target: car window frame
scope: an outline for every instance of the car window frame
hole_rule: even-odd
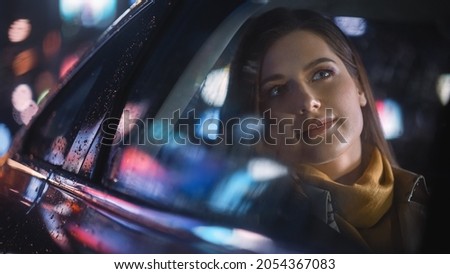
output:
[[[70,94],[69,89],[74,81],[85,74],[87,67],[98,68],[94,61],[100,58],[107,58],[104,51],[112,49],[107,46],[116,43],[121,30],[140,18],[142,12],[149,12],[150,14],[161,13],[158,9],[166,8],[166,12],[171,9],[170,5],[166,5],[155,6],[155,1],[144,0],[136,3],[126,11],[102,34],[91,48],[80,57],[80,61],[75,65],[61,81],[57,88],[49,93],[42,104],[38,112],[27,126],[23,127],[19,133],[9,153],[13,159],[22,161],[34,166],[39,166],[51,172],[57,171],[61,173],[65,173],[69,176],[76,176],[85,181],[91,180],[95,181],[99,178],[95,167],[89,174],[79,175],[69,170],[65,170],[60,166],[54,165],[44,160],[33,156],[25,151],[33,140],[32,132],[34,131],[41,120],[49,116],[56,108],[54,107],[61,99],[64,103],[64,95]],[[110,108],[108,117],[118,116],[118,107],[116,102],[121,101],[119,97],[126,96],[126,83],[129,81],[121,79],[124,84],[115,91],[119,96],[111,101],[112,107]],[[156,28],[154,25],[143,31],[152,31],[152,36],[157,35],[164,23],[162,21]],[[133,41],[118,41],[123,44],[124,54],[126,53]],[[95,91],[100,95],[106,92],[111,82],[102,84],[102,91]],[[92,142],[98,139],[97,132],[88,147],[87,152],[91,151]],[[146,47],[140,47],[138,55],[147,51]],[[81,161],[81,167],[84,163],[88,155],[86,154]],[[138,63],[132,65],[131,71],[137,68]],[[119,65],[113,71],[119,71],[121,69]],[[136,22],[134,24],[145,24],[145,22]],[[169,16],[166,14],[163,18],[164,20]],[[88,94],[84,100],[90,98]],[[82,121],[75,121],[75,123],[82,123]],[[64,158],[71,152],[68,151]],[[150,40],[149,35],[145,39]],[[75,130],[70,127],[69,131]],[[129,78],[130,72],[127,72]],[[95,157],[100,157],[100,154]],[[144,44],[148,46],[149,43]],[[105,117],[106,111],[103,116]]]

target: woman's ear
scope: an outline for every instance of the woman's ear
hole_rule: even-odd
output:
[[[358,89],[358,94],[360,106],[363,107],[367,104],[367,99],[364,92]]]

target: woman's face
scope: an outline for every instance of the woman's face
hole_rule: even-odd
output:
[[[269,49],[264,57],[261,69],[259,94],[262,111],[270,111],[265,113],[266,122],[270,121],[270,135],[271,141],[276,140],[276,146],[273,146],[281,160],[291,164],[301,163],[318,165],[328,163],[332,161],[352,161],[361,159],[361,141],[360,137],[363,126],[363,119],[361,107],[367,103],[365,96],[349,73],[341,60],[321,37],[311,32],[305,31],[294,31],[275,42]]]

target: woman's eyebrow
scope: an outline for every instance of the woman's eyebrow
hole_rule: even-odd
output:
[[[283,75],[281,74],[275,74],[271,75],[263,79],[262,80],[260,86],[262,87],[267,83],[271,81],[278,80],[278,79],[282,79],[283,77]]]
[[[304,70],[308,70],[317,65],[321,63],[327,62],[331,62],[336,63],[335,61],[329,58],[325,57],[321,57],[321,58],[316,59],[312,61],[304,66]]]

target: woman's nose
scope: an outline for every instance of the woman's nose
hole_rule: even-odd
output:
[[[318,111],[316,110],[320,109],[321,104],[319,100],[313,97],[311,97],[304,101],[303,107],[299,110],[300,114],[305,114],[303,113]]]
[[[293,97],[291,102],[292,102],[295,107],[295,112],[299,113],[300,114],[305,114],[309,112],[314,112],[320,109],[321,105],[321,103],[319,99],[315,96],[314,92],[305,88],[297,88],[293,93]]]

